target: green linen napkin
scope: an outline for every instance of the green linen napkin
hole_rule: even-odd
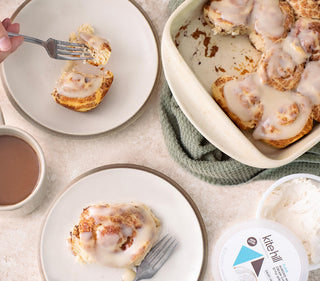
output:
[[[168,150],[173,159],[185,169],[194,175],[207,182],[218,185],[234,185],[257,180],[274,180],[289,174],[296,173],[310,173],[320,176],[320,143],[294,161],[278,168],[268,169],[255,168],[241,163],[231,158],[219,150],[206,140],[188,120],[179,107],[171,93],[167,83],[162,90],[160,101],[160,117],[163,133]],[[172,11],[178,7],[184,0],[170,0],[169,7]]]

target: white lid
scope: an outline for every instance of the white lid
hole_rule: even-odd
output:
[[[308,280],[309,267],[307,255],[302,244],[296,236],[289,230],[277,222],[266,220],[256,219],[235,226],[227,230],[220,238],[216,244],[213,252],[212,263],[212,268],[214,280],[219,281],[304,281]]]

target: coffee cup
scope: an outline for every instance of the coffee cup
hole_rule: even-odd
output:
[[[23,130],[16,127],[5,125],[1,111],[0,112],[0,212],[7,212],[12,211],[18,214],[28,214],[38,207],[44,197],[46,180],[46,165],[43,152],[39,144],[30,134]]]

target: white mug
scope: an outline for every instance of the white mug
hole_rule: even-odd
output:
[[[6,135],[7,136],[11,136],[19,138],[24,141],[33,148],[38,158],[39,166],[39,173],[37,182],[34,187],[32,192],[26,198],[19,202],[15,204],[9,205],[0,205],[0,212],[14,211],[14,213],[24,215],[29,213],[33,211],[42,201],[44,197],[45,192],[46,178],[46,165],[43,151],[37,141],[28,133],[23,130],[16,127],[10,126],[6,126],[0,109],[0,136]],[[1,178],[0,183],[1,185]]]

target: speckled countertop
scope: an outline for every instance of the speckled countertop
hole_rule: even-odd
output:
[[[39,239],[43,222],[48,208],[57,197],[66,187],[71,180],[85,172],[99,166],[114,163],[132,163],[146,166],[164,173],[183,187],[193,199],[202,214],[207,231],[209,244],[209,259],[204,281],[213,281],[210,265],[210,256],[214,242],[220,235],[224,229],[236,222],[254,218],[258,200],[272,182],[265,181],[231,187],[227,186],[221,187],[208,184],[187,173],[173,161],[167,151],[161,130],[158,112],[158,105],[161,86],[165,76],[161,73],[161,78],[146,106],[141,116],[129,126],[122,130],[87,138],[77,138],[54,133],[37,125],[19,113],[9,100],[2,86],[0,86],[0,106],[2,110],[7,124],[23,128],[34,136],[43,148],[48,167],[48,189],[46,198],[42,205],[32,213],[24,217],[14,215],[0,214],[0,280],[11,281],[34,281],[43,280],[38,264],[39,244]],[[137,0],[150,17],[160,38],[169,13],[167,8],[168,0]],[[0,13],[1,19],[10,16],[23,0],[0,0]],[[311,274],[309,281],[320,280],[320,271]],[[247,204],[248,200],[252,204]]]

